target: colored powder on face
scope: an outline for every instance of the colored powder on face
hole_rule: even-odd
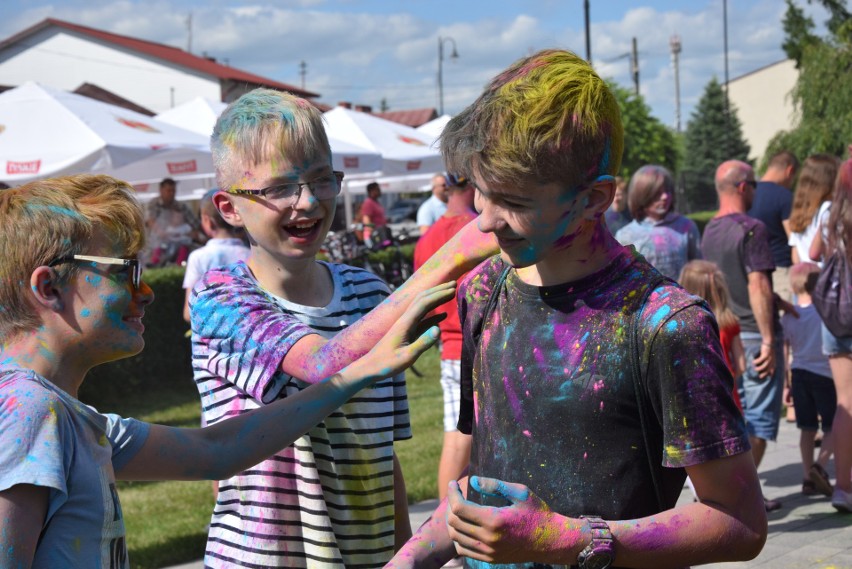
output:
[[[98,287],[102,283],[103,277],[97,275],[87,274],[85,277],[85,281],[95,287]]]
[[[85,318],[89,317],[91,313],[89,309],[87,308],[85,308],[81,310],[80,315],[81,317]]]

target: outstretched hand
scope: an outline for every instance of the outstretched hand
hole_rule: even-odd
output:
[[[556,564],[570,564],[571,550],[582,541],[582,523],[555,513],[526,486],[493,479],[472,476],[469,485],[483,495],[500,497],[506,500],[509,505],[502,507],[483,506],[464,499],[457,482],[451,482],[448,494],[448,510],[447,519],[449,536],[455,543],[458,554],[474,559],[497,563],[538,562]]]
[[[419,356],[437,342],[439,335],[437,324],[446,318],[446,314],[441,313],[425,317],[432,310],[451,299],[455,292],[455,282],[451,281],[420,292],[405,312],[370,351],[340,372],[344,378],[366,378],[374,381],[394,375],[404,370],[416,361]]]

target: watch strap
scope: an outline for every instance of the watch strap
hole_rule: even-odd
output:
[[[595,516],[580,516],[580,518],[585,520],[589,525],[591,540],[589,544],[582,550],[578,556],[578,566],[582,569],[590,568],[595,569],[600,569],[609,567],[614,559],[614,544],[611,531],[607,523],[602,518]]]

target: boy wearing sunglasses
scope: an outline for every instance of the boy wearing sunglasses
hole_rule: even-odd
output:
[[[381,279],[363,269],[318,261],[316,257],[332,222],[344,174],[333,170],[331,153],[320,112],[308,101],[281,92],[259,88],[244,95],[223,112],[216,124],[211,143],[219,191],[213,198],[224,221],[245,229],[252,250],[247,261],[208,272],[190,294],[194,373],[207,425],[224,424],[247,411],[292,397],[369,350],[419,290],[456,277],[495,251],[493,240],[471,225],[392,295]],[[221,480],[206,547],[205,564],[209,567],[382,567],[411,533],[402,474],[393,449],[394,442],[411,436],[404,375],[389,377],[361,393],[291,445],[231,478]]]
[[[417,339],[414,329],[423,313],[452,297],[452,283],[424,292],[370,353],[299,394],[204,429],[178,429],[100,413],[77,400],[77,393],[90,368],[138,353],[143,347],[144,313],[154,294],[142,279],[137,256],[144,246],[143,214],[130,185],[106,176],[83,175],[39,181],[0,192],[0,343],[0,567],[129,569],[121,508],[114,481],[220,479],[246,468],[287,445],[360,390],[385,377],[400,372],[436,340],[437,329],[433,327]]]
[[[536,568],[674,567],[755,557],[766,539],[766,517],[741,415],[731,399],[732,379],[722,356],[715,320],[705,304],[665,278],[632,249],[619,245],[602,219],[613,198],[623,145],[622,123],[615,96],[587,62],[567,51],[546,50],[524,58],[496,76],[473,104],[447,123],[440,140],[447,167],[466,176],[474,186],[479,228],[496,236],[501,252],[473,270],[460,285],[458,298],[462,333],[460,430],[472,436],[468,491],[463,495],[457,482],[450,482],[447,499],[394,559],[392,567],[439,567],[455,555],[464,556],[465,567]],[[675,508],[687,472],[701,502]]]

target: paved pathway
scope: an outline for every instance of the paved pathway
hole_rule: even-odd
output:
[[[715,564],[703,566],[716,569],[739,569],[743,568],[778,569],[852,569],[852,515],[839,514],[831,507],[829,499],[824,497],[806,497],[801,494],[801,470],[798,446],[798,431],[793,424],[782,422],[778,443],[770,443],[760,469],[760,476],[766,497],[783,501],[783,508],[769,514],[769,535],[766,545],[759,557],[751,562]],[[410,506],[412,528],[416,529],[431,513],[437,504],[435,499]],[[201,569],[204,565],[199,561],[172,567],[166,569]],[[692,501],[692,496],[686,489],[681,496],[681,501]],[[828,470],[833,474],[833,463]]]

